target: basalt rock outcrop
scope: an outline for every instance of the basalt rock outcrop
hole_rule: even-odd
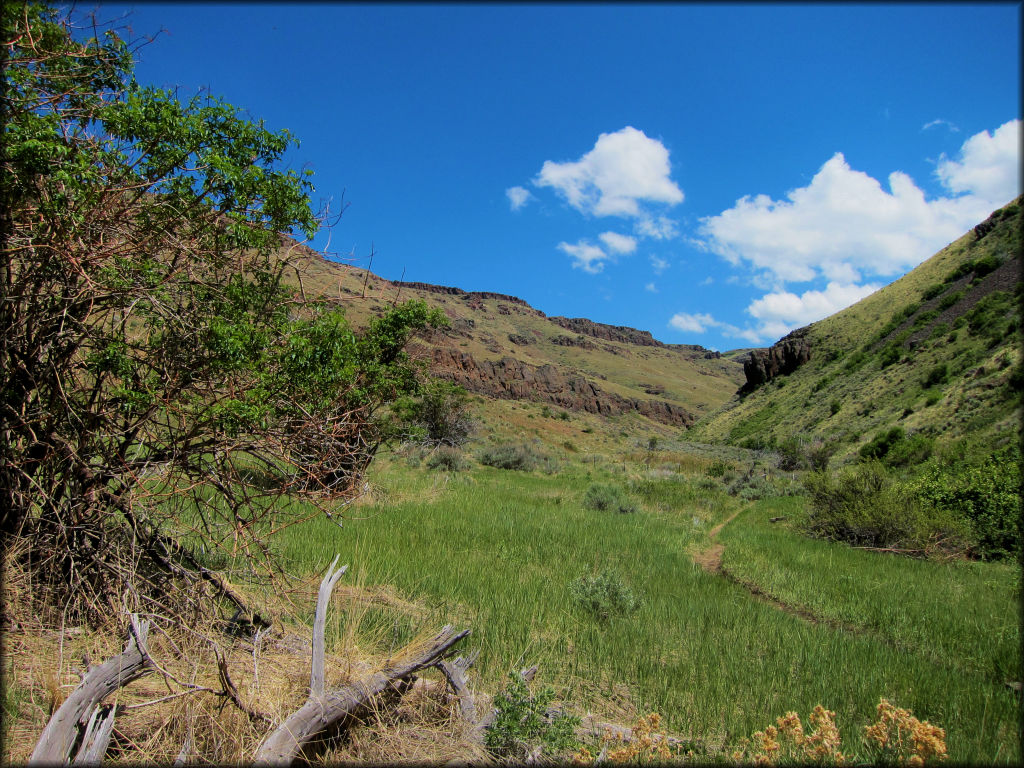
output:
[[[806,337],[808,329],[803,328],[794,331],[769,348],[752,350],[747,360],[743,363],[746,382],[740,390],[741,393],[748,393],[779,376],[790,374],[811,358],[811,346]]]
[[[661,400],[643,400],[625,397],[603,390],[595,383],[579,375],[564,375],[556,366],[549,364],[534,366],[507,355],[497,360],[478,360],[468,353],[445,348],[435,348],[432,352],[431,370],[434,375],[453,381],[472,392],[502,399],[526,399],[553,404],[563,408],[610,416],[633,411],[657,421],[676,426],[690,426],[695,416],[681,407]]]

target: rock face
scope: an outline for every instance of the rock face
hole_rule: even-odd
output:
[[[807,327],[794,331],[769,348],[751,350],[749,358],[743,363],[746,382],[740,391],[744,393],[750,392],[778,376],[790,374],[811,358],[811,347],[806,338]]]
[[[598,385],[578,375],[566,376],[556,367],[549,364],[534,366],[512,357],[506,356],[497,361],[487,360],[478,361],[470,354],[446,348],[435,348],[432,352],[431,370],[435,375],[452,381],[475,393],[506,399],[527,399],[549,403],[565,408],[610,416],[632,411],[663,423],[679,426],[690,426],[694,421],[693,415],[679,406],[660,400],[643,400],[628,398],[602,390]]]

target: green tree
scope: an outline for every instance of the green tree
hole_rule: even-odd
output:
[[[133,579],[135,595],[165,598],[167,573],[188,579],[204,571],[186,547],[200,540],[204,549],[232,546],[254,557],[267,554],[262,537],[289,521],[287,509],[315,510],[315,506],[274,503],[286,492],[324,505],[351,495],[382,437],[378,414],[388,402],[417,391],[416,371],[403,349],[411,333],[440,320],[422,304],[399,305],[356,334],[335,305],[301,300],[301,287],[283,280],[292,263],[291,236],[310,238],[321,223],[310,207],[311,173],[278,169],[293,140],[287,131],[273,132],[214,97],[181,101],[171,92],[140,85],[133,76],[133,43],[85,19],[88,35],[73,27],[74,18],[42,5],[13,2],[2,5],[2,32],[5,51],[2,154],[3,234],[0,283],[0,529],[31,542],[30,560],[45,583],[96,607],[124,593],[124,580]]]

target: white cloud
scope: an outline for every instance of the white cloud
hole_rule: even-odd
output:
[[[678,232],[678,226],[676,221],[665,216],[654,217],[644,214],[640,218],[634,225],[634,229],[638,235],[659,240],[664,240],[671,239],[677,236]]]
[[[657,293],[659,292],[654,282],[650,282],[645,285],[645,290],[652,293]]]
[[[626,254],[634,252],[637,246],[635,238],[610,231],[600,234],[599,238],[605,245],[609,251]]]
[[[785,330],[779,335],[783,335],[790,330],[820,320],[857,302],[880,288],[878,284],[859,285],[829,282],[824,291],[808,290],[799,295],[786,291],[776,291],[752,302],[746,311],[761,322],[763,327],[768,327],[772,329],[767,335],[775,334],[777,328],[785,326]]]
[[[667,260],[661,258],[655,255],[651,255],[650,260],[653,269],[656,274],[662,274],[665,270],[669,268],[670,264]]]
[[[604,267],[604,262],[610,257],[599,247],[591,244],[584,239],[575,244],[560,242],[557,247],[573,258],[572,266],[591,274],[596,274],[602,271]]]
[[[924,131],[931,128],[944,125],[952,132],[959,132],[959,128],[950,121],[939,118],[931,121],[922,126],[921,130]]]
[[[691,314],[689,313],[677,313],[670,319],[669,324],[672,328],[686,332],[699,333],[704,333],[710,328],[722,325],[714,319],[712,315],[704,313]]]
[[[776,201],[764,195],[742,197],[733,208],[701,220],[701,231],[708,248],[736,265],[747,264],[770,275],[777,283],[810,281],[820,277],[843,285],[857,282],[864,276],[892,276],[910,269],[959,236],[1018,193],[1020,120],[1005,124],[991,136],[985,131],[967,140],[962,146],[959,161],[941,159],[937,173],[950,192],[966,194],[929,200],[908,175],[898,171],[889,174],[887,191],[877,179],[851,168],[841,153],[837,153],[818,170],[809,185],[788,192],[785,199]]]
[[[526,205],[533,196],[526,188],[519,186],[514,186],[506,189],[506,195],[510,202],[511,210],[516,211],[520,209]]]
[[[1020,166],[1021,120],[1014,120],[1003,124],[993,134],[983,131],[969,138],[960,149],[961,161],[955,161],[942,156],[935,173],[944,185],[952,192],[978,196],[994,204],[993,207],[1001,206],[1020,194]]]
[[[684,194],[670,177],[669,151],[661,142],[648,137],[640,130],[628,126],[614,133],[602,133],[592,149],[575,162],[546,161],[533,183],[540,187],[552,187],[580,212],[597,216],[622,216],[636,218],[646,215],[640,203],[649,202],[673,205],[683,201]]]

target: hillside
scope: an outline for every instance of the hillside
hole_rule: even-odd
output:
[[[389,304],[416,298],[442,310],[449,319],[449,327],[413,343],[410,352],[429,362],[431,371],[489,399],[530,401],[570,411],[606,417],[635,417],[650,421],[653,429],[688,427],[723,403],[743,382],[742,363],[696,345],[671,345],[655,340],[649,332],[598,323],[584,318],[549,317],[517,297],[492,292],[468,292],[458,288],[385,280],[367,270],[324,259],[311,250],[293,246],[292,261],[297,265],[305,295],[335,298],[346,304],[348,317],[356,326]]]
[[[900,279],[837,314],[792,333],[768,350],[754,350],[745,363],[747,381],[742,391],[690,432],[695,439],[754,447],[776,446],[789,437],[835,442],[838,460],[852,455],[881,430],[899,426],[909,435],[918,433],[969,452],[983,451],[1015,439],[1019,414],[1021,201],[1020,197]]]

